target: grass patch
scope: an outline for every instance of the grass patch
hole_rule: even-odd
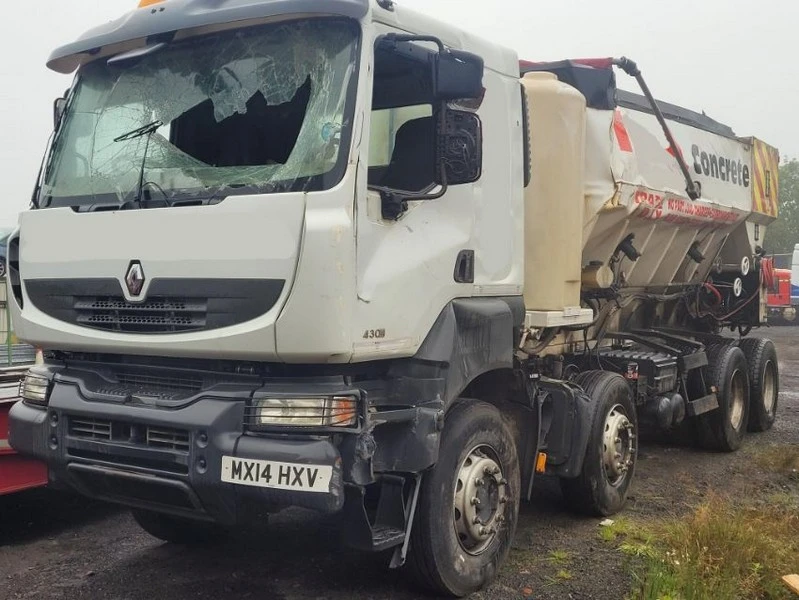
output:
[[[772,446],[763,449],[757,453],[755,460],[762,468],[778,473],[786,475],[794,475],[799,473],[799,444],[791,444],[789,445]]]
[[[555,586],[559,584],[573,579],[573,574],[567,569],[559,569],[554,576],[545,576],[544,579],[546,581],[546,585],[551,586]]]
[[[570,580],[574,577],[570,571],[564,569],[560,569],[556,575],[556,578],[565,581]]]
[[[781,505],[750,507],[735,506],[719,498],[711,498],[687,518],[678,522],[652,526],[653,543],[626,541],[619,547],[624,553],[638,559],[635,577],[638,586],[631,597],[637,600],[736,600],[790,598],[790,594],[780,580],[783,575],[799,571],[799,517],[795,510]]]
[[[647,544],[652,542],[652,534],[646,527],[632,522],[626,518],[622,517],[615,519],[608,525],[601,525],[598,532],[599,538],[607,542],[626,541],[645,543]]]
[[[768,504],[779,508],[790,509],[795,511],[799,510],[799,492],[783,491],[768,494],[764,501]]]
[[[567,551],[563,550],[554,550],[549,553],[549,557],[548,557],[551,562],[560,564],[569,562],[572,558],[571,554]]]

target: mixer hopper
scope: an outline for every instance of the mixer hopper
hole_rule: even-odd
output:
[[[551,314],[574,315],[586,290],[618,289],[665,293],[700,285],[715,275],[718,287],[735,286],[733,298],[749,298],[758,293],[761,281],[755,274],[767,225],[778,217],[778,151],[754,137],[737,137],[731,128],[703,114],[662,102],[650,102],[647,97],[617,89],[613,66],[620,62],[605,59],[551,63],[521,63],[530,119],[532,168],[536,182],[527,188],[526,201],[528,214],[527,269],[526,301],[528,309],[551,318],[532,319],[532,324],[552,323]],[[555,226],[542,250],[540,234],[554,214],[569,215]],[[570,99],[577,89],[585,103],[576,107]],[[557,260],[543,260],[546,255],[560,252],[561,247],[566,255]],[[564,183],[564,172],[571,181],[579,177],[579,188]],[[580,147],[581,152],[562,153],[562,146]],[[540,224],[530,237],[532,220]],[[536,134],[548,127],[547,138]],[[660,111],[664,127],[657,119]]]

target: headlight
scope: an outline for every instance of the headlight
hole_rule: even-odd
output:
[[[20,386],[20,396],[28,403],[46,406],[49,400],[50,384],[50,379],[31,370],[27,372]]]
[[[254,401],[251,423],[257,426],[314,427],[346,427],[356,425],[358,416],[358,402],[355,397],[347,396],[337,396],[333,397],[305,398],[274,398],[258,399]]]

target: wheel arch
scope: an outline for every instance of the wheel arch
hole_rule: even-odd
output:
[[[439,412],[443,417],[461,397],[473,397],[498,407],[513,431],[518,430],[517,419],[508,417],[508,403],[503,396],[509,395],[514,369],[514,352],[524,318],[524,302],[521,296],[455,299],[442,310],[416,355],[412,358],[395,361],[389,372],[389,403],[396,406],[413,406],[423,411]],[[380,470],[417,472],[432,466],[438,459],[441,427],[433,423],[422,423],[417,419],[408,426],[375,429],[375,437],[379,439],[375,456],[376,465]],[[499,385],[499,393],[491,392],[491,385]]]
[[[522,493],[528,496],[535,470],[535,463],[540,441],[540,420],[537,406],[529,406],[519,384],[518,373],[512,369],[502,368],[483,372],[468,384],[458,396],[464,398],[471,398],[485,402],[497,408],[511,433],[517,452],[520,468]]]

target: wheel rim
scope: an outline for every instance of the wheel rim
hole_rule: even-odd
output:
[[[612,486],[617,486],[621,484],[634,464],[635,450],[635,435],[634,426],[621,405],[615,405],[608,413],[605,423],[603,437],[603,464],[607,479]]]
[[[742,371],[736,369],[731,377],[730,396],[730,409],[729,413],[730,423],[735,430],[739,430],[742,425],[744,416],[746,387],[744,375]]]
[[[775,366],[772,361],[768,361],[765,366],[763,377],[763,406],[765,411],[768,416],[772,416],[774,414],[777,398],[777,388],[776,384],[777,378]]]
[[[485,551],[494,539],[505,521],[504,510],[509,494],[507,483],[497,454],[489,445],[481,445],[476,447],[467,454],[460,467],[456,476],[453,504],[453,515],[456,534],[463,550],[472,555],[477,555]]]

